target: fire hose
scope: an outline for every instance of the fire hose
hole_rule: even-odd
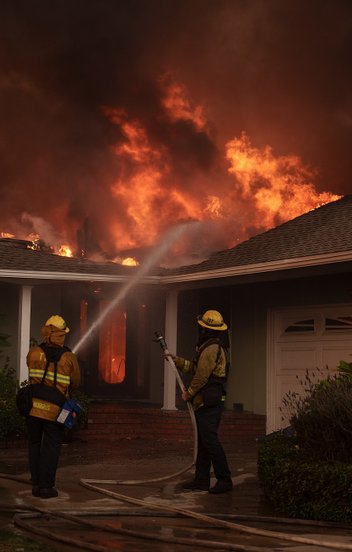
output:
[[[109,484],[114,484],[133,485],[147,483],[154,483],[172,479],[190,470],[195,464],[197,456],[198,444],[198,437],[197,426],[194,411],[190,403],[187,400],[187,405],[192,424],[194,437],[194,450],[192,463],[181,470],[175,473],[162,477],[145,480],[127,480],[123,481],[119,480],[104,480],[104,483]],[[186,391],[183,381],[177,369],[174,361],[164,338],[160,332],[156,331],[154,340],[153,341],[159,344],[163,351],[165,357],[168,361],[175,374],[178,384],[182,392]],[[101,480],[85,479],[84,481],[92,484],[101,482]]]
[[[150,502],[114,492],[99,486],[96,484],[111,485],[135,485],[165,481],[184,473],[194,466],[197,454],[197,428],[193,409],[189,402],[187,403],[194,431],[194,455],[192,463],[184,469],[173,474],[162,477],[145,480],[114,480],[80,479],[79,483],[84,487],[115,499],[146,508],[146,513],[139,508],[138,513],[130,510],[123,513],[119,510],[111,510],[110,515],[150,515],[149,511],[153,510],[153,516],[184,517],[207,523],[207,527],[219,527],[254,536],[258,536],[337,550],[352,550],[352,544],[326,540],[321,540],[288,533],[257,528],[227,520],[229,519],[248,521],[285,523],[298,526],[335,527],[351,529],[350,526],[326,522],[257,516],[253,516],[201,514],[192,510],[170,506],[162,503]],[[25,520],[48,516],[65,519],[92,528],[120,534],[127,536],[177,544],[195,545],[210,548],[248,552],[262,552],[265,548],[256,546],[244,545],[234,543],[165,535],[157,535],[142,531],[120,528],[116,528],[79,518],[83,516],[94,515],[108,516],[109,512],[105,509],[86,512],[82,511],[61,511],[32,507],[28,507],[26,512],[17,509],[14,518],[15,525],[39,535],[81,548],[98,552],[111,552],[112,548],[81,541],[34,526]],[[159,332],[155,332],[156,337],[154,341],[159,343],[163,351],[175,373],[181,392],[185,391],[184,384],[166,344],[165,340]],[[0,473],[0,477],[28,483],[25,479]]]
[[[155,517],[190,517],[209,524],[206,528],[222,527],[251,535],[264,536],[291,542],[324,547],[336,550],[352,550],[352,545],[334,541],[325,541],[298,536],[276,531],[269,531],[246,526],[242,524],[226,521],[226,518],[242,521],[246,521],[283,524],[306,527],[351,529],[351,526],[338,523],[248,515],[215,514],[200,514],[186,509],[170,507],[163,504],[150,503],[140,499],[133,498],[92,485],[89,480],[80,479],[80,484],[88,488],[116,499],[147,507],[146,511],[141,509],[136,511],[116,509],[82,510],[75,510],[59,511],[29,506],[25,508],[14,508],[15,512],[14,521],[15,525],[37,535],[81,548],[98,552],[111,552],[112,548],[81,541],[61,534],[56,534],[51,531],[34,526],[26,520],[45,517],[60,518],[92,528],[132,537],[177,544],[196,545],[210,548],[248,552],[262,552],[266,549],[262,547],[225,542],[174,536],[152,534],[144,531],[110,527],[96,522],[80,519],[83,516],[138,516],[147,517],[151,515]],[[0,474],[0,478],[5,478],[29,484],[29,480],[5,474]],[[101,480],[100,483],[105,484],[107,480]],[[9,511],[8,507],[4,506],[3,510]],[[155,510],[152,515],[149,510]]]

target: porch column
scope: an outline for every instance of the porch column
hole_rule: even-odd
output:
[[[177,322],[178,300],[178,291],[172,291],[167,295],[166,302],[165,327],[165,339],[169,350],[172,354],[176,354],[177,340]],[[163,405],[162,410],[177,410],[175,402],[176,398],[176,376],[173,369],[168,361],[164,361],[164,388]]]
[[[18,354],[17,373],[17,377],[20,383],[28,378],[28,372],[26,362],[26,358],[30,344],[30,331],[31,309],[31,300],[32,286],[21,286],[19,293],[19,308],[18,331]]]

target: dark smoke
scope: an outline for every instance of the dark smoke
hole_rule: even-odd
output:
[[[297,154],[307,166],[318,168],[316,190],[342,194],[351,192],[352,157],[350,153],[352,121],[351,79],[352,53],[352,2],[339,0],[3,0],[0,5],[0,106],[1,136],[0,153],[2,222],[0,231],[24,232],[22,213],[47,220],[62,237],[72,238],[88,217],[95,237],[109,254],[117,253],[108,227],[117,220],[124,220],[126,232],[130,232],[132,223],[126,216],[126,205],[111,201],[111,186],[126,168],[111,150],[126,139],[120,127],[103,115],[102,106],[124,108],[131,118],[142,122],[156,148],[163,147],[172,168],[170,181],[200,199],[204,193],[233,193],[223,157],[224,144],[245,130],[257,148],[269,143],[277,155]],[[211,127],[202,132],[189,121],[169,121],[162,106],[159,78],[169,72],[186,85],[193,102],[204,105]],[[233,213],[239,225],[251,227],[250,212]],[[166,195],[155,207],[173,212]],[[217,235],[213,246],[226,247],[227,239]]]

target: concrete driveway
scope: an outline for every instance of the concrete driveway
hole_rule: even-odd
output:
[[[193,452],[188,443],[151,442],[138,439],[130,440],[126,439],[112,443],[88,443],[74,440],[63,447],[57,478],[58,498],[45,500],[31,496],[26,450],[23,444],[0,450],[0,472],[21,480],[0,478],[0,530],[11,531],[23,537],[29,537],[50,550],[77,550],[74,542],[83,549],[159,552],[189,550],[199,552],[208,546],[214,549],[234,549],[254,552],[258,550],[288,550],[292,552],[312,552],[352,548],[352,533],[342,528],[291,525],[278,523],[278,516],[264,498],[257,479],[257,457],[256,442],[234,447],[227,451],[232,471],[234,487],[232,492],[221,495],[212,495],[206,492],[186,492],[181,488],[182,482],[192,477],[192,471],[160,482],[129,485],[112,485],[102,483],[107,480],[147,480],[166,477],[180,471],[191,463]],[[244,533],[231,528],[218,527],[215,522],[203,521],[169,513],[168,508],[198,513],[261,530],[277,531],[297,537],[316,539],[326,544],[320,546]],[[38,513],[37,509],[78,516],[94,526],[88,527],[68,520]],[[81,478],[103,481],[95,485],[111,493],[118,493],[118,498],[85,488],[80,483]],[[141,506],[122,499],[121,495],[134,500],[144,500]],[[103,531],[103,525],[120,531],[116,533]],[[325,546],[331,541],[342,548]],[[69,538],[69,542],[61,542],[59,538]],[[265,516],[266,522],[260,521],[259,516]],[[3,548],[8,552],[17,549]],[[42,529],[48,533],[38,534]]]

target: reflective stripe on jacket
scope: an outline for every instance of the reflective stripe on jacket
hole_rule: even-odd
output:
[[[177,357],[175,361],[177,367],[186,373],[189,373],[193,376],[187,391],[195,410],[203,405],[203,399],[201,393],[201,389],[207,384],[210,377],[215,376],[226,379],[226,356],[224,350],[220,345],[209,339],[209,343],[205,342],[200,348],[199,353],[195,360],[191,361],[184,359],[181,357]],[[219,352],[219,346],[220,346],[220,355]]]
[[[63,395],[68,396],[69,389],[74,389],[80,386],[80,370],[76,356],[72,352],[68,351],[63,353],[57,364],[56,387]],[[41,383],[44,375],[47,361],[45,353],[41,347],[37,346],[29,350],[27,357],[27,362],[29,378],[30,383]],[[61,409],[56,405],[44,400],[35,398],[33,401],[33,406],[30,412],[30,415],[53,421],[56,420],[57,416]],[[54,380],[55,366],[53,362],[50,362],[45,379],[44,384],[50,387],[54,387]]]

